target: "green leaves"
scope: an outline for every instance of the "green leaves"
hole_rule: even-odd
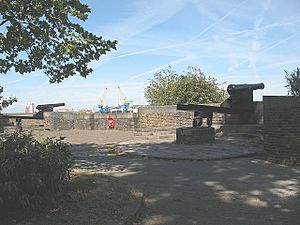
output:
[[[6,212],[13,211],[17,209],[33,209],[50,200],[53,200],[55,196],[61,192],[66,183],[69,179],[69,171],[71,167],[71,153],[69,147],[69,145],[63,142],[63,138],[55,139],[48,138],[42,141],[37,141],[30,135],[22,133],[13,133],[2,135],[0,139],[0,208],[2,212]]]
[[[300,68],[297,67],[297,69],[289,74],[285,71],[286,75],[286,80],[287,84],[288,85],[284,86],[288,88],[288,94],[294,96],[300,96]]]
[[[17,98],[13,97],[8,97],[10,98],[3,99],[3,96],[0,96],[0,112],[5,108],[6,108],[11,105],[15,102],[17,102]],[[3,91],[3,87],[0,86],[0,95]]]
[[[117,41],[104,40],[101,36],[97,36],[87,31],[77,23],[72,22],[76,18],[80,20],[86,20],[91,8],[77,0],[25,0],[21,1],[17,0],[0,0],[0,28],[5,31],[0,34],[0,73],[6,73],[12,69],[21,74],[28,73],[40,68],[49,78],[51,83],[58,83],[70,76],[77,74],[83,77],[88,76],[93,70],[88,67],[88,63],[94,60],[98,60],[100,57],[113,49],[116,50]]]
[[[224,89],[218,87],[218,84],[215,79],[210,77],[206,77],[203,72],[199,69],[194,67],[189,67],[185,74],[180,75],[170,68],[164,69],[154,75],[154,79],[150,81],[149,85],[147,86],[144,94],[146,98],[151,105],[172,105],[180,103],[183,104],[187,103],[194,104],[201,104],[222,102],[226,98],[226,93]]]

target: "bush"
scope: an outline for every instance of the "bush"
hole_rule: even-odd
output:
[[[41,141],[35,140],[32,135],[20,133],[5,134],[0,141],[0,209],[5,209],[5,211],[14,209],[34,209],[47,201],[51,200],[60,193],[69,179],[69,175],[71,164],[71,153],[68,144],[64,143],[62,136],[58,139],[48,138]]]

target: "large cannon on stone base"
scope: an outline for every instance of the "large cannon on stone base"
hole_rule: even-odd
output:
[[[209,128],[212,124],[213,112],[229,114],[238,114],[240,118],[240,122],[244,124],[252,123],[254,111],[253,100],[253,90],[264,89],[264,83],[259,83],[257,84],[231,84],[227,87],[227,91],[230,96],[219,106],[214,106],[190,104],[177,104],[177,109],[180,110],[194,111],[194,119],[193,126],[198,127],[202,126],[202,119],[207,117],[207,124]]]
[[[187,128],[178,128],[176,132],[176,137],[177,143],[183,143],[186,141],[182,137],[184,132],[188,134],[189,138],[194,136],[203,137],[198,139],[200,143],[205,143],[208,138],[211,143],[214,139],[214,128],[210,127],[212,126],[213,113],[215,112],[218,113],[231,114],[237,115],[240,121],[240,123],[245,124],[254,123],[254,115],[253,90],[264,89],[264,83],[258,83],[256,84],[231,84],[227,87],[227,91],[229,96],[220,106],[216,106],[189,104],[177,104],[177,109],[180,110],[194,111],[193,129]],[[207,118],[207,125],[208,129],[194,129],[202,126],[203,122],[203,118]],[[181,138],[178,138],[179,135]]]

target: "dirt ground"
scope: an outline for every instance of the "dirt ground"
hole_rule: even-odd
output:
[[[58,136],[66,137],[65,140],[71,144],[96,144],[100,145],[105,144],[113,144],[122,142],[132,140],[134,136],[132,131],[107,130],[63,130],[61,131],[32,131],[33,135],[39,138],[44,137],[60,137]]]

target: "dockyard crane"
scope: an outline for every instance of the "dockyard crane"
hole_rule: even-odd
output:
[[[104,105],[106,100],[107,92],[107,88],[105,88],[105,89],[100,100],[100,104],[98,105],[99,111],[100,113],[104,113],[105,112],[105,108]]]

